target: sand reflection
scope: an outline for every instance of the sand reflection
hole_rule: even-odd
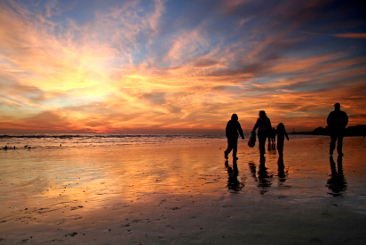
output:
[[[342,156],[338,156],[337,159],[337,165],[335,162],[332,156],[330,158],[330,163],[331,173],[329,178],[327,182],[327,186],[330,190],[329,194],[333,195],[334,196],[340,196],[345,194],[347,189],[347,184],[343,171],[343,166],[342,162],[343,158]]]
[[[60,243],[73,244],[77,243],[94,244],[118,242],[114,238],[122,239],[126,244],[137,242],[144,244],[150,242],[157,244],[161,242],[187,244],[194,240],[200,243],[202,237],[212,237],[212,244],[218,239],[227,238],[238,225],[247,222],[245,226],[253,232],[263,228],[254,225],[273,222],[278,224],[280,215],[282,224],[288,223],[289,228],[298,223],[297,217],[306,212],[312,225],[320,223],[319,213],[337,212],[337,220],[328,216],[322,222],[333,225],[338,223],[343,213],[348,221],[350,216],[357,218],[353,210],[360,212],[366,209],[364,191],[366,171],[361,153],[366,149],[362,138],[352,139],[345,138],[344,150],[345,156],[336,160],[328,156],[329,138],[291,139],[291,144],[286,145],[283,158],[272,152],[260,161],[257,149],[247,147],[245,141],[239,144],[238,161],[224,162],[223,150],[226,146],[226,140],[209,140],[202,142],[185,142],[173,144],[154,144],[100,147],[45,149],[36,149],[29,151],[1,151],[0,194],[0,239],[6,239],[7,244],[21,243],[32,236],[33,243]],[[267,231],[285,232],[277,226]],[[318,225],[319,232],[325,227]]]
[[[225,161],[225,166],[227,170],[228,176],[228,182],[227,186],[229,190],[238,191],[242,190],[244,188],[245,184],[244,182],[245,178],[243,178],[240,180],[238,179],[239,169],[238,171],[237,161],[233,161],[233,167],[229,166],[228,161]]]

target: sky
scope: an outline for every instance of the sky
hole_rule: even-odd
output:
[[[308,131],[326,125],[326,118],[337,101],[349,117],[348,127],[366,123],[366,5],[363,1],[307,0],[287,1],[275,0],[74,0],[0,0],[0,133],[223,133],[227,122],[233,113],[237,113],[241,127],[248,133],[254,126],[260,110],[265,110],[273,125],[283,122],[288,132]]]

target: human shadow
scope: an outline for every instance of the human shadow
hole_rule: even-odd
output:
[[[337,166],[332,156],[330,156],[330,164],[331,172],[330,177],[327,182],[327,187],[332,191],[328,194],[335,196],[339,196],[344,195],[347,189],[347,183],[345,179],[343,171],[342,157],[340,154],[337,159]]]
[[[227,168],[228,178],[228,182],[227,186],[229,190],[238,191],[242,190],[245,185],[244,183],[239,181],[238,179],[238,175],[239,173],[237,165],[236,160],[233,161],[233,167],[229,166],[227,159],[225,162],[225,167]]]
[[[251,161],[248,163],[250,171],[254,180],[257,182],[258,180],[256,173],[257,173],[256,170],[256,166],[254,162],[252,161]]]
[[[266,158],[261,156],[260,161],[258,175],[258,179],[259,181],[258,186],[260,189],[260,194],[263,195],[267,192],[268,192],[268,188],[271,187],[272,183],[272,176],[268,174],[267,168],[265,164]]]
[[[286,171],[285,173],[285,167],[284,163],[283,158],[282,156],[279,156],[277,164],[278,166],[278,175],[279,183],[281,184],[283,183],[287,180],[288,176],[287,178],[288,172]]]

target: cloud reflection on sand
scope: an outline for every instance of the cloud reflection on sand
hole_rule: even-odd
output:
[[[342,178],[347,179],[347,189],[341,188],[338,195],[329,195],[330,185],[329,181],[334,172],[328,154],[329,139],[325,137],[303,138],[291,138],[290,143],[286,144],[282,161],[275,152],[267,153],[265,161],[260,162],[258,148],[247,148],[247,141],[239,141],[238,152],[239,160],[234,164],[230,158],[226,166],[223,151],[227,143],[222,139],[214,139],[155,144],[46,149],[36,149],[29,151],[1,151],[1,184],[0,237],[11,243],[32,237],[33,241],[38,243],[60,239],[65,243],[82,242],[96,243],[103,241],[111,242],[118,238],[126,242],[152,239],[156,242],[162,241],[183,243],[203,236],[221,238],[230,236],[230,225],[246,223],[248,234],[234,233],[240,237],[254,238],[249,234],[255,229],[255,224],[267,224],[278,232],[287,232],[279,227],[273,228],[271,222],[279,222],[277,217],[282,216],[284,227],[292,222],[300,222],[292,217],[298,217],[299,212],[309,212],[309,222],[332,222],[337,227],[343,216],[356,217],[355,212],[365,212],[366,204],[363,199],[366,170],[360,155],[365,150],[365,140],[361,137],[345,137]],[[337,215],[338,219],[317,217],[318,212]],[[266,237],[273,237],[273,233],[267,233]]]

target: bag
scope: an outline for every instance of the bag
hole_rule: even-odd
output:
[[[248,146],[253,148],[255,145],[256,140],[256,136],[255,132],[252,132],[250,138],[248,142]]]

